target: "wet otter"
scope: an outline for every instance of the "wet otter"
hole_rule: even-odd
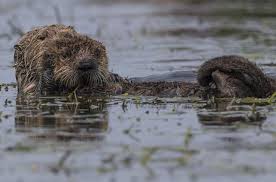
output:
[[[20,93],[37,93],[41,94],[44,92],[71,90],[80,87],[87,87],[104,86],[109,83],[108,66],[108,61],[106,51],[103,44],[86,36],[78,34],[73,28],[74,27],[59,25],[50,25],[52,26],[39,27],[25,34],[15,46],[15,54],[14,54],[16,73],[16,77],[18,85],[18,89]]]
[[[162,94],[164,90],[167,94],[167,89],[181,85],[182,90],[189,90],[191,84],[177,83],[159,83],[157,87],[150,86],[150,83],[138,84],[132,82],[108,71],[108,62],[106,50],[103,44],[84,35],[77,33],[71,26],[57,25],[49,25],[51,26],[38,27],[27,33],[21,38],[15,46],[15,52],[14,56],[18,89],[19,94],[43,95],[48,94],[60,94],[64,92],[71,92],[76,89],[78,93],[85,94],[114,94],[114,92],[118,94],[125,92],[136,93],[139,87],[139,92],[148,95],[155,95]],[[176,93],[176,89],[172,89],[171,93]],[[183,91],[177,91],[182,94]]]
[[[124,93],[160,96],[184,96],[195,95],[199,96],[212,94],[216,96],[229,97],[245,97],[249,96],[260,97],[266,97],[276,90],[274,81],[263,74],[261,70],[255,65],[251,63],[246,59],[238,56],[226,56],[210,60],[203,64],[198,72],[198,83],[176,82],[135,82],[121,77],[108,71],[108,62],[106,50],[103,44],[84,35],[77,33],[71,26],[57,25],[51,25],[37,28],[25,34],[15,46],[15,54],[14,54],[18,92],[22,94],[42,95],[49,94],[60,94],[64,92],[71,92],[75,90],[80,94],[87,94],[91,95],[100,94],[119,94]]]

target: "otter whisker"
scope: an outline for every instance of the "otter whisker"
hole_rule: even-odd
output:
[[[101,85],[102,83],[101,75],[99,71],[97,75],[98,77],[98,84]]]
[[[67,86],[68,84],[68,76],[72,75],[71,74],[71,72],[69,70],[65,69],[63,70],[61,70],[58,74],[57,72],[57,76],[56,79],[60,81],[62,83]],[[67,74],[66,72],[67,70]]]
[[[71,84],[72,87],[76,87],[78,84],[78,79],[79,81],[78,76],[78,75],[73,73],[72,75]]]
[[[19,86],[18,90],[24,93],[34,93],[33,90],[37,90],[39,95],[41,88],[44,83],[46,87],[52,88],[52,84],[65,91],[70,91],[78,86],[80,88],[87,87],[96,87],[104,85],[108,83],[107,75],[109,74],[107,66],[108,66],[108,61],[105,47],[99,42],[76,32],[72,27],[61,25],[52,25],[50,26],[39,27],[23,35],[23,36],[17,44],[14,56],[15,60],[16,78]],[[87,70],[79,69],[79,63],[96,59],[93,64],[97,64],[97,70],[91,68],[91,72],[88,72],[89,67],[84,68]],[[34,88],[33,89],[29,89],[29,83],[34,83]],[[87,62],[88,64],[92,64],[91,62]]]
[[[94,73],[93,84],[93,86],[96,86],[98,83],[98,77],[97,73]]]
[[[102,85],[103,85],[103,82],[102,75],[99,71],[98,76],[99,74],[99,84]]]
[[[72,83],[74,76],[73,72],[71,70],[70,74],[67,74],[66,77],[66,84],[68,88],[69,86],[69,88],[74,86]]]
[[[62,66],[62,69],[57,70],[56,76],[56,80],[58,80],[67,87],[69,88],[71,87],[75,87],[77,85],[78,77],[76,73],[69,67],[68,66],[64,66],[63,68]]]
[[[108,83],[108,80],[107,71],[103,70],[104,69],[99,69],[100,74],[102,75],[102,79],[104,82],[104,84]]]
[[[97,76],[97,85],[100,85],[100,77],[98,73],[96,74]]]
[[[59,74],[65,74],[66,76],[67,72],[70,72],[70,68],[69,70],[66,66],[65,69],[61,70]]]
[[[94,84],[94,79],[95,75],[96,74],[93,73],[89,74],[88,79],[88,83],[91,88]]]
[[[101,81],[101,75],[99,70],[96,74],[97,74],[98,82],[99,85]]]
[[[94,86],[98,84],[98,74],[93,75],[95,76],[95,85],[92,86]]]
[[[102,86],[103,85],[107,83],[107,79],[104,73],[103,72],[99,72],[100,77],[101,81]]]

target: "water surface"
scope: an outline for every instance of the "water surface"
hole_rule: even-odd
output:
[[[266,73],[275,75],[276,71],[275,62],[276,18],[275,3],[271,2],[262,3],[245,1],[216,1],[212,2],[202,1],[135,1],[105,2],[86,0],[53,1],[16,0],[12,1],[0,0],[0,83],[10,85],[1,87],[0,96],[0,157],[1,161],[0,170],[1,179],[5,181],[90,181],[94,179],[101,181],[212,181],[271,181],[275,179],[276,119],[275,104],[266,105],[240,104],[238,99],[224,102],[203,101],[197,98],[165,98],[126,96],[99,98],[79,98],[79,104],[67,97],[48,97],[27,100],[17,97],[17,90],[13,85],[15,81],[13,63],[13,46],[19,38],[18,31],[14,26],[25,32],[36,26],[61,22],[69,25],[74,25],[77,30],[103,42],[107,46],[109,57],[109,68],[114,72],[129,77],[142,77],[161,74],[162,79],[180,79],[174,73],[182,73],[187,81],[194,81],[194,75],[200,64],[212,57],[228,54],[238,54],[247,57],[258,64]]]

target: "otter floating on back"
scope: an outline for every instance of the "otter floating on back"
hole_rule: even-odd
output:
[[[268,77],[254,64],[242,57],[238,56],[225,56],[212,59],[204,63],[200,68],[198,72],[198,83],[176,82],[134,82],[108,71],[108,60],[105,46],[101,43],[87,36],[77,33],[72,26],[56,25],[50,25],[36,28],[24,35],[15,46],[15,52],[14,56],[16,73],[16,78],[18,86],[18,93],[24,95],[29,94],[38,96],[42,95],[59,94],[68,93],[76,90],[78,94],[93,95],[105,95],[127,93],[132,94],[173,97],[171,96],[185,96],[194,95],[198,96],[207,95],[212,95],[220,97],[266,97],[276,91],[275,80]]]

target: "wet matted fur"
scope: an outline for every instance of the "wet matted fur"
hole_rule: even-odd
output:
[[[24,35],[15,46],[15,52],[14,56],[16,72],[16,77],[18,85],[18,91],[22,93],[40,94],[46,91],[55,91],[72,90],[78,87],[95,87],[105,85],[109,83],[108,78],[108,61],[105,47],[102,43],[76,32],[73,27],[61,25],[50,25],[52,26],[47,26],[36,28]],[[80,64],[91,64],[86,62],[90,62],[96,65],[96,69],[92,69],[87,71],[79,70]]]
[[[108,71],[108,61],[106,49],[102,43],[75,31],[73,27],[61,25],[51,25],[36,28],[24,35],[15,46],[15,52],[14,56],[17,82],[19,94],[43,95],[68,93],[74,91],[78,94],[83,95],[105,95],[127,93],[135,95],[168,96],[168,97],[179,96],[190,96],[188,95],[201,96],[212,95],[220,97],[267,97],[276,91],[275,81],[264,74],[262,70],[245,58],[238,56],[225,56],[214,58],[201,65],[197,77],[198,83],[176,82],[135,82],[119,76]]]
[[[204,87],[209,87],[211,82],[216,84],[216,88],[220,93],[218,94],[222,97],[236,96],[241,97],[265,97],[269,96],[276,91],[275,85],[275,81],[264,74],[262,70],[255,64],[251,62],[247,59],[243,57],[235,55],[231,55],[227,56],[223,56],[214,58],[207,61],[201,65],[198,71],[197,79],[199,84]]]

